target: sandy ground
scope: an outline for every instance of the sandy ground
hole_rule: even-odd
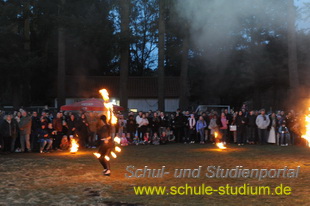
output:
[[[74,155],[67,152],[57,152],[45,154],[32,153],[0,155],[0,205],[132,205],[255,205],[310,205],[310,181],[309,177],[310,171],[310,148],[297,146],[291,147],[280,147],[272,145],[264,146],[258,146],[248,145],[241,148],[235,145],[230,145],[226,151],[220,151],[213,145],[194,145],[173,144],[158,146],[147,145],[122,147],[123,150],[117,159],[112,160],[112,174],[109,178],[101,175],[102,167],[92,153],[97,150],[83,150]],[[139,168],[146,166],[153,168],[160,168],[165,165],[168,171],[172,171],[176,168],[196,168],[200,166],[206,167],[210,165],[216,165],[225,168],[233,168],[239,165],[249,168],[272,168],[279,169],[285,166],[293,168],[301,166],[299,177],[294,179],[286,179],[282,178],[258,180],[253,178],[249,179],[236,178],[222,179],[213,178],[209,179],[205,177],[180,179],[174,178],[172,174],[162,178],[125,178],[126,168],[129,164]],[[134,195],[133,186],[179,186],[187,184],[194,186],[203,184],[215,187],[227,184],[235,186],[241,186],[246,183],[256,186],[268,186],[275,187],[281,183],[292,188],[292,196],[221,196],[217,194],[200,196],[170,196],[158,196]]]

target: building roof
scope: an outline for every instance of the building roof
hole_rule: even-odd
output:
[[[110,94],[111,97],[119,97],[120,77],[118,76],[66,76],[66,98],[83,98],[100,97],[99,90],[103,88],[106,88]],[[128,98],[158,98],[158,81],[157,77],[140,76],[138,77],[128,77]],[[179,77],[165,77],[165,98],[175,98],[179,97]]]

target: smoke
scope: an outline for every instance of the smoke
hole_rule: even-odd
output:
[[[190,29],[190,35],[194,45],[208,54],[209,58],[213,59],[215,54],[228,52],[232,49],[241,48],[245,47],[249,44],[264,44],[265,39],[261,37],[269,35],[279,35],[276,32],[287,28],[287,5],[288,1],[278,0],[193,0],[179,0],[177,3],[177,11],[182,19],[188,22]]]

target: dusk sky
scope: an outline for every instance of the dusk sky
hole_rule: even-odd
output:
[[[307,20],[300,20],[300,18],[297,22],[297,28],[300,29],[308,29],[309,31],[310,27],[310,23],[309,19]],[[295,3],[298,8],[301,9],[303,8],[305,3],[310,3],[310,0],[295,0]]]

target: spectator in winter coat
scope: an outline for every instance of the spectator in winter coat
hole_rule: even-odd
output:
[[[176,141],[177,143],[181,142],[184,129],[183,128],[183,116],[181,112],[177,112],[176,114],[175,121],[175,129],[174,134],[175,132]]]
[[[229,122],[224,112],[222,112],[221,115],[220,120],[221,124],[220,126],[220,130],[222,141],[222,143],[223,141],[225,145],[228,140],[227,132],[228,128],[228,122]]]
[[[58,112],[56,116],[57,117],[53,119],[53,127],[56,132],[56,135],[54,145],[55,148],[58,149],[60,148],[61,141],[64,134],[63,133],[63,122],[62,113]]]
[[[264,109],[262,109],[261,112],[261,114],[257,116],[256,120],[256,124],[258,128],[258,132],[259,142],[261,144],[267,144],[267,129],[270,123],[270,119],[266,114]]]
[[[205,129],[207,126],[206,122],[203,117],[204,116],[200,116],[199,119],[196,124],[196,130],[198,134],[199,132],[200,138],[200,144],[204,144],[205,143],[204,140],[205,135],[204,131],[205,133]]]
[[[47,152],[50,148],[52,144],[52,138],[51,140],[47,127],[46,129],[46,124],[42,124],[41,127],[41,129],[39,129],[38,134],[39,141],[40,145],[40,153]],[[45,149],[46,144],[47,146]]]
[[[26,111],[22,110],[24,111],[21,111],[22,116],[19,123],[20,135],[21,152],[24,152],[25,150],[25,144],[26,142],[26,147],[28,152],[31,152],[31,148],[30,139],[31,129],[32,121],[31,116],[28,116]]]
[[[191,114],[189,120],[188,118],[189,131],[190,137],[190,141],[191,145],[193,143],[195,143],[196,131],[196,122],[194,114]]]
[[[127,135],[130,136],[130,141],[134,141],[133,140],[135,136],[136,130],[137,125],[135,120],[134,119],[133,115],[130,115],[127,121],[126,127],[127,131]]]
[[[35,150],[39,148],[35,148],[37,141],[38,130],[41,128],[41,124],[40,119],[38,116],[37,112],[35,110],[32,114],[32,118],[31,135],[31,144],[32,148],[30,149]]]
[[[239,146],[242,145],[244,145],[246,141],[246,118],[243,112],[239,110],[238,115],[236,118],[237,134],[237,142]]]
[[[140,141],[143,141],[144,136],[147,131],[147,127],[149,123],[147,117],[146,119],[146,115],[144,113],[142,116],[142,120],[140,122],[138,126],[138,136]]]
[[[136,117],[136,124],[139,125],[142,120],[142,118],[143,112],[140,111]]]
[[[18,124],[15,119],[12,118],[12,115],[6,115],[5,117],[4,115],[4,120],[0,126],[0,135],[3,141],[2,142],[2,151],[5,152],[10,152],[8,151],[14,152],[15,140],[16,140],[19,128],[18,129]]]
[[[68,130],[68,137],[72,136],[70,135],[74,136],[76,135],[78,126],[78,122],[74,114],[71,114],[70,117],[67,122]]]
[[[159,130],[159,136],[162,136],[162,133],[165,132],[166,132],[166,128],[168,127],[168,122],[169,122],[167,118],[164,113],[165,112],[160,112],[160,116],[159,117],[160,121]]]
[[[160,125],[161,123],[160,118],[156,112],[153,114],[152,123],[151,121],[152,132],[153,134],[156,133],[158,134]]]
[[[89,114],[89,122],[88,120],[89,126],[89,132],[90,132],[88,141],[89,147],[94,148],[95,148],[96,144],[96,140],[97,126],[99,119],[95,113],[91,112]]]
[[[249,144],[253,144],[255,143],[256,131],[257,130],[256,119],[257,118],[253,110],[252,111],[251,110],[247,116],[247,130],[248,142]]]

